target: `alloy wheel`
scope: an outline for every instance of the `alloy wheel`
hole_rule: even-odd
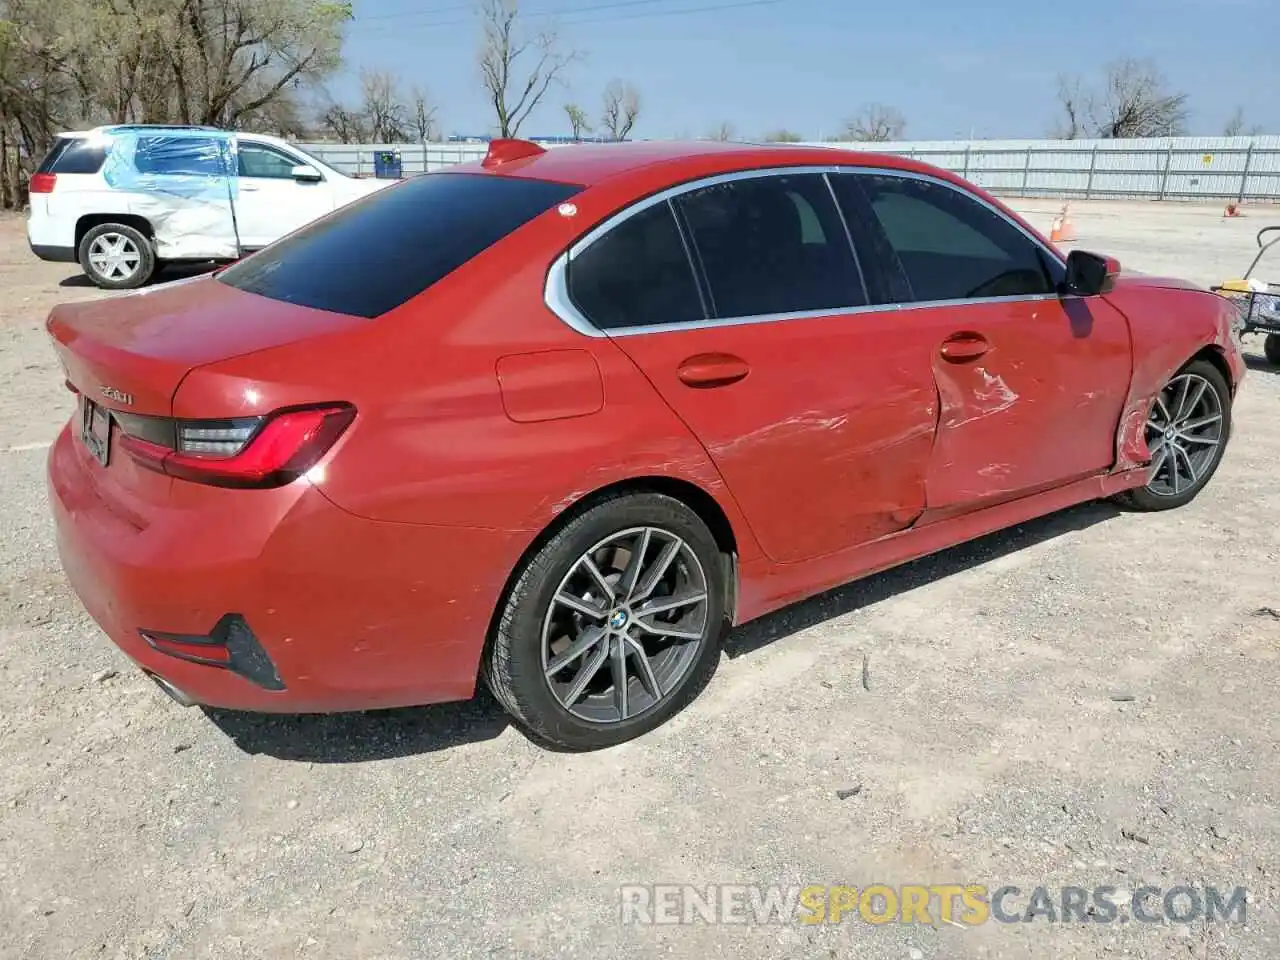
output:
[[[91,244],[88,253],[88,259],[95,272],[104,279],[114,282],[129,280],[137,271],[143,256],[132,239],[119,233],[107,232],[95,238]]]
[[[1169,497],[1179,496],[1195,488],[1213,465],[1223,439],[1224,423],[1221,398],[1208,380],[1196,373],[1184,373],[1173,378],[1157,397],[1147,423],[1146,438],[1152,454],[1151,471],[1147,488],[1153,495]]]
[[[629,528],[603,539],[578,558],[558,586],[544,618],[541,642],[543,674],[558,703],[573,716],[594,723],[615,725],[656,707],[676,689],[708,639],[708,581],[701,563],[690,545],[677,535],[655,526]]]

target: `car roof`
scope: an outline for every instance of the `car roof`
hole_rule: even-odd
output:
[[[769,166],[844,165],[870,166],[928,173],[936,176],[945,172],[900,156],[835,146],[707,141],[633,141],[617,143],[579,143],[554,147],[487,169],[482,161],[469,162],[452,169],[468,172],[484,172],[577,184],[586,187],[657,166],[669,166],[673,180],[680,179],[680,167],[686,164],[704,174],[709,170],[728,172]]]

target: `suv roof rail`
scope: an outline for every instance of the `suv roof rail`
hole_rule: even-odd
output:
[[[104,130],[120,131],[137,130],[197,130],[223,132],[221,128],[215,126],[191,124],[111,124],[100,128]]]

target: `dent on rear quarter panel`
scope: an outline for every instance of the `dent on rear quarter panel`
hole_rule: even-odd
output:
[[[1224,351],[1230,347],[1230,328],[1224,321],[1220,298],[1208,293],[1148,286],[1119,287],[1106,298],[1129,318],[1133,347],[1133,374],[1118,434],[1117,471],[1143,466],[1150,462],[1151,455],[1145,439],[1145,425],[1157,394],[1176,372],[1205,347],[1214,347]]]

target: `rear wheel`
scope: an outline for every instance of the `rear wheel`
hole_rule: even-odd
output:
[[[1271,364],[1280,366],[1280,334],[1272,333],[1267,335],[1264,342],[1264,353],[1266,358]]]
[[[1229,437],[1232,398],[1226,380],[1213,364],[1198,359],[1180,370],[1159,393],[1148,415],[1146,438],[1152,457],[1147,486],[1119,495],[1118,501],[1135,509],[1151,511],[1176,508],[1193,500],[1209,481],[1221,462]]]
[[[135,228],[124,224],[108,223],[95,226],[86,233],[79,247],[79,259],[84,272],[96,286],[105,289],[131,289],[141,286],[150,280],[156,269],[156,257],[150,240]]]
[[[509,596],[484,659],[484,677],[497,699],[540,742],[567,750],[592,750],[620,743],[657,728],[696,698],[716,668],[725,613],[725,586],[721,553],[706,526],[689,506],[659,493],[616,496],[591,507],[565,525],[524,567]]]

